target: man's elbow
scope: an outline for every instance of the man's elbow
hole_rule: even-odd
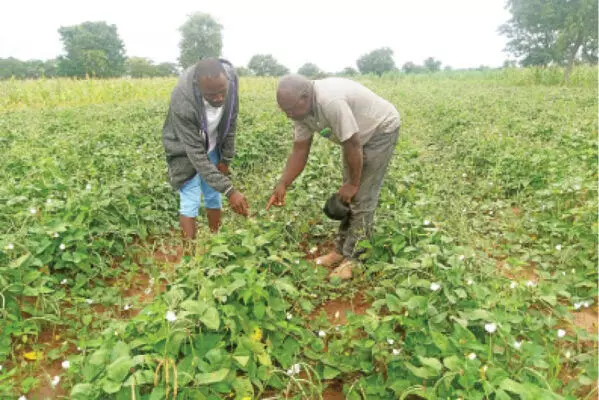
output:
[[[362,146],[360,142],[359,135],[358,133],[355,133],[348,139],[344,141],[342,145],[344,149],[352,151],[359,150],[363,147]]]

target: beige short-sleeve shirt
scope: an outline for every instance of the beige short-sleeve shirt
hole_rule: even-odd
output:
[[[321,136],[325,137],[336,143],[342,143],[358,132],[362,146],[367,142],[375,132],[385,133],[395,131],[400,125],[400,114],[391,103],[357,82],[344,78],[327,78],[314,81],[313,113],[302,120],[295,122],[294,141],[303,141],[312,138],[314,132],[319,132]]]

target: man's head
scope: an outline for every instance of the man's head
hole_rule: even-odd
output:
[[[200,60],[197,65],[198,71],[198,84],[201,92],[205,100],[214,107],[219,107],[223,105],[225,101],[229,84],[224,67],[218,59],[210,58]]]
[[[313,85],[311,81],[300,75],[286,75],[279,80],[277,91],[277,101],[280,108],[290,118],[294,120],[301,120],[306,117],[312,108]]]

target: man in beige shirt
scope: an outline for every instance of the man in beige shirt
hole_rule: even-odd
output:
[[[299,176],[306,164],[315,132],[341,146],[343,155],[343,183],[338,193],[341,200],[349,205],[350,212],[341,222],[338,234],[336,250],[317,259],[317,263],[326,267],[338,266],[328,275],[350,280],[357,255],[355,247],[358,241],[370,237],[372,231],[373,219],[383,181],[398,138],[400,123],[399,113],[392,104],[357,82],[342,78],[329,78],[313,81],[299,75],[288,75],[280,79],[277,91],[277,101],[281,110],[295,122],[293,147],[285,169],[267,205],[268,210],[272,205],[283,206],[287,187]]]

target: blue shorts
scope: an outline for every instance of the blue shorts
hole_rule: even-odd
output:
[[[180,197],[180,209],[179,211],[181,215],[194,218],[198,216],[198,212],[201,205],[201,198],[203,194],[205,208],[210,209],[221,209],[222,203],[221,194],[208,185],[197,173],[193,178],[185,182],[179,191]],[[219,161],[220,158],[217,150],[213,150],[212,152],[208,153],[208,157],[212,163],[216,165]]]

